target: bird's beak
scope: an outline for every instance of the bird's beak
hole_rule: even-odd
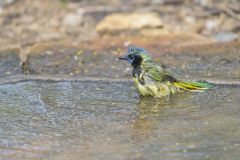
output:
[[[126,54],[125,56],[122,56],[118,58],[121,60],[128,60],[128,58]]]

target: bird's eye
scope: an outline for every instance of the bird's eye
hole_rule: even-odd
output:
[[[133,56],[132,54],[128,56],[131,60],[132,59],[134,58],[134,54]]]

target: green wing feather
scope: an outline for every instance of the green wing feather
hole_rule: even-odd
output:
[[[154,64],[155,63],[148,63],[144,65],[143,64],[144,73],[145,71],[146,75],[154,81],[161,82],[165,81],[171,78],[172,79],[173,79],[172,75],[163,68],[162,66]]]
[[[186,90],[194,92],[200,92],[207,89],[213,88],[213,84],[206,82],[202,81],[196,82],[188,82],[180,81],[174,78],[169,72],[165,70],[162,66],[154,64],[155,63],[146,63],[143,67],[145,73],[152,81],[156,82],[160,82],[164,83],[165,82],[171,82],[174,86],[180,90]]]

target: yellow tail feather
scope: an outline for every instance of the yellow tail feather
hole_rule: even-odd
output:
[[[180,89],[189,91],[194,92],[202,92],[207,89],[209,89],[213,87],[211,84],[204,82],[188,82],[176,81],[178,82],[173,82],[173,83],[176,87]]]

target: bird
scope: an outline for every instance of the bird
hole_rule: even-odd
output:
[[[208,89],[211,89],[214,85],[205,81],[199,81],[195,82],[189,81],[183,81],[176,78],[166,69],[163,65],[154,63],[151,57],[149,52],[145,49],[140,47],[130,46],[126,55],[119,57],[120,60],[124,60],[130,63],[132,67],[132,74],[134,82],[141,96],[149,96],[161,98],[166,97],[168,97],[174,94],[179,93],[186,91],[197,92],[203,92]]]

